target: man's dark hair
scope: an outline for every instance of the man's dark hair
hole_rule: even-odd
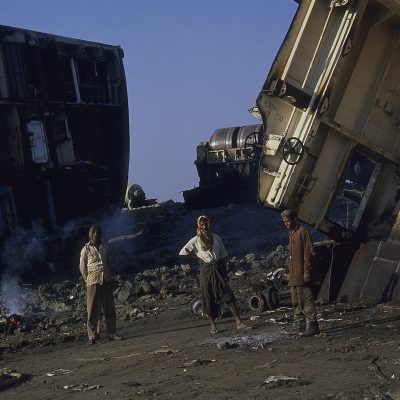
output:
[[[89,239],[93,239],[92,238],[94,231],[95,231],[99,232],[100,236],[102,232],[100,226],[98,225],[94,225],[90,227],[89,232]]]

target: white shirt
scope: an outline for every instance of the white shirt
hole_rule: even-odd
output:
[[[203,261],[207,263],[221,259],[226,257],[228,254],[224,246],[220,237],[212,232],[213,240],[213,245],[211,250],[202,250],[201,245],[198,240],[197,236],[194,237],[180,250],[179,255],[195,255]]]
[[[112,279],[110,267],[110,255],[108,247],[104,244],[100,244],[99,250],[93,245],[89,242],[83,247],[81,251],[80,262],[80,271],[85,281],[87,286],[97,284],[101,284]]]

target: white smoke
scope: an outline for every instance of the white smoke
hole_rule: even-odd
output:
[[[45,261],[47,250],[45,244],[46,237],[44,228],[39,223],[34,224],[32,229],[26,229],[18,227],[13,235],[6,240],[3,246],[3,251],[1,256],[1,260],[4,265],[6,265],[7,269],[15,272],[15,274],[19,274],[34,264],[44,263]]]
[[[34,223],[32,229],[17,228],[13,235],[6,240],[2,248],[1,260],[2,264],[5,268],[0,280],[0,289],[1,303],[8,311],[8,313],[25,314],[34,301],[33,291],[26,288],[21,285],[21,276],[25,273],[33,274],[35,268],[46,263],[46,258],[47,250],[44,244],[45,240],[45,232],[43,228],[40,224]]]
[[[24,283],[26,276],[30,280],[41,277],[45,274],[57,274],[66,262],[70,268],[76,267],[75,273],[78,273],[79,257],[80,248],[88,241],[88,232],[90,225],[97,224],[101,226],[103,233],[103,241],[107,242],[111,239],[124,233],[124,225],[126,221],[120,216],[122,212],[118,211],[110,215],[101,216],[96,219],[84,217],[71,220],[50,234],[40,223],[33,223],[32,229],[17,227],[16,231],[2,244],[1,263],[4,269],[0,277],[0,305],[7,309],[7,313],[24,315],[30,312],[34,308],[40,308],[39,299],[32,288]],[[119,245],[118,250],[117,264],[120,257],[124,257],[125,246]],[[132,253],[131,245],[127,253]],[[114,272],[119,268],[114,265]]]
[[[2,305],[6,310],[7,315],[13,314],[17,314],[22,315],[26,314],[28,306],[34,304],[36,296],[33,291],[27,288],[22,287],[19,280],[18,276],[13,275],[11,270],[6,270],[1,277],[0,293],[2,300]]]

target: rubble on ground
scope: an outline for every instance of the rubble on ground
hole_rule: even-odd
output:
[[[190,302],[200,296],[198,265],[176,256],[180,247],[195,234],[194,223],[197,217],[194,213],[186,211],[181,203],[170,202],[161,203],[124,211],[119,216],[117,233],[108,242],[112,251],[114,275],[114,294],[117,312],[117,318],[121,321],[140,319],[159,314],[171,305],[186,306],[190,313]],[[23,321],[17,326],[11,327],[7,320],[10,316],[11,310],[4,306],[0,310],[0,338],[4,339],[0,348],[0,352],[16,351],[24,347],[45,346],[70,340],[82,339],[85,334],[86,302],[86,289],[82,279],[75,270],[69,279],[48,283],[24,283],[19,287],[25,295],[22,302],[20,317]],[[285,279],[283,274],[270,275],[274,269],[281,270],[286,262],[287,254],[281,245],[271,252],[265,251],[250,252],[248,240],[240,246],[231,247],[235,242],[231,240],[237,233],[231,231],[233,226],[241,221],[240,210],[236,207],[231,206],[223,209],[207,210],[212,220],[214,219],[213,229],[219,231],[231,256],[227,261],[230,283],[238,299],[238,305],[244,311],[248,310],[247,299],[248,294],[255,290],[264,288],[271,284],[284,285]],[[246,222],[251,225],[257,217],[257,212],[265,210],[252,207],[245,207]],[[0,304],[6,304],[4,290],[0,289]],[[269,245],[265,244],[266,251]]]
[[[11,369],[5,368],[1,368],[0,371],[0,391],[10,388],[12,386],[17,385],[21,383],[27,379],[29,377],[24,374]]]

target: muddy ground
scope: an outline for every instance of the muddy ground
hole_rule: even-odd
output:
[[[355,399],[400,399],[400,303],[386,303],[377,305],[328,303],[318,299],[318,317],[322,333],[314,338],[301,338],[293,332],[291,304],[282,295],[287,290],[284,267],[287,260],[286,243],[287,235],[277,214],[263,208],[234,206],[195,212],[184,211],[181,204],[169,203],[122,213],[117,220],[104,224],[114,259],[115,280],[114,293],[117,308],[118,330],[125,340],[109,342],[104,335],[96,345],[88,346],[85,331],[85,288],[77,272],[77,264],[69,271],[53,269],[34,282],[16,280],[18,286],[3,285],[0,295],[0,399],[89,399],[93,398],[128,399]],[[180,247],[194,234],[194,219],[204,211],[212,217],[214,232],[221,234],[230,254],[228,262],[230,283],[235,292],[244,321],[254,329],[245,333],[236,333],[232,318],[225,312],[218,321],[219,334],[210,335],[207,320],[192,311],[193,300],[199,297],[198,267],[176,257]],[[253,293],[263,290],[273,284],[279,289],[281,303],[279,308],[256,312],[250,309],[248,301]],[[29,259],[46,266],[48,252],[42,249],[20,265],[29,265]],[[78,240],[75,247],[66,251],[74,261],[86,237]],[[36,248],[41,240],[24,235],[25,248]],[[17,310],[22,322],[11,327],[7,318]],[[85,231],[87,227],[80,227],[76,232]]]
[[[400,304],[387,303],[371,307],[340,304],[318,306],[322,334],[312,338],[300,338],[292,332],[290,310],[285,308],[262,313],[257,316],[246,314],[244,320],[253,326],[253,330],[242,334],[236,333],[232,319],[228,317],[220,320],[218,324],[220,332],[213,336],[209,334],[207,321],[191,315],[187,306],[170,302],[159,314],[119,323],[119,331],[126,340],[109,342],[104,338],[97,345],[87,346],[83,329],[70,341],[26,347],[17,352],[3,353],[0,359],[2,366],[24,374],[25,380],[0,392],[0,399],[96,399],[100,398],[121,399],[305,399],[400,399]]]

